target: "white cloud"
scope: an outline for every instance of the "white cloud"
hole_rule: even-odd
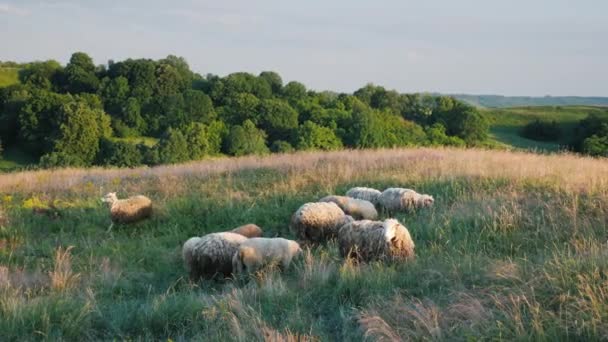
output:
[[[30,14],[30,11],[24,8],[20,8],[9,4],[0,3],[0,14],[14,15],[21,16],[25,16]]]

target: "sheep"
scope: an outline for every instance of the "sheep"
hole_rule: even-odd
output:
[[[102,202],[108,203],[112,223],[107,231],[110,231],[115,223],[125,224],[134,223],[150,217],[152,213],[152,202],[148,197],[141,195],[133,196],[126,199],[118,199],[115,192],[110,192],[102,198]]]
[[[345,224],[353,221],[352,217],[345,214],[335,203],[327,202],[317,202],[315,203],[307,203],[301,206],[292,216],[290,227],[292,231],[300,241],[300,243],[309,243],[313,244],[320,243],[337,236],[338,229]]]
[[[239,234],[249,238],[261,237],[263,233],[262,229],[258,226],[254,224],[247,224],[242,226],[241,226],[231,230],[231,232]]]
[[[414,250],[415,246],[407,228],[402,225],[395,219],[388,219],[384,221],[375,221],[365,220],[352,222],[344,226],[339,230],[338,239],[340,253],[342,257],[352,257],[359,261],[369,262],[374,260],[385,261],[402,261],[414,258]]]
[[[345,214],[352,216],[356,220],[366,219],[373,220],[377,219],[378,213],[373,203],[369,201],[360,199],[343,196],[327,196],[319,200],[319,202],[331,202],[336,204],[343,210]]]
[[[420,194],[413,190],[402,188],[389,188],[382,192],[378,199],[378,203],[381,207],[390,212],[405,211],[427,207],[431,207],[434,202],[434,198],[430,195]]]
[[[282,238],[252,238],[241,243],[233,257],[233,269],[235,273],[242,273],[246,272],[251,273],[258,271],[263,267],[277,265],[284,270],[288,268],[293,258],[301,254],[302,250],[299,244],[295,241]]]
[[[197,280],[201,278],[211,279],[217,276],[229,277],[233,273],[232,262],[232,258],[242,243],[249,239],[242,235],[230,232],[220,232],[218,233],[211,233],[201,237],[192,237],[184,243],[182,250],[182,257],[186,267],[192,280]]]
[[[377,204],[377,200],[381,193],[381,191],[372,188],[364,187],[356,187],[352,188],[346,192],[346,196],[349,197],[368,201],[374,204]]]

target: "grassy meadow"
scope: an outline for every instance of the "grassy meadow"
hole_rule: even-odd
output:
[[[258,157],[224,158],[180,165],[132,169],[68,169],[53,171],[31,171],[0,175],[0,329],[3,340],[63,339],[68,340],[98,339],[244,341],[478,340],[599,340],[608,338],[608,161],[565,154],[542,155],[520,152],[448,149],[404,149],[301,153]],[[335,243],[309,250],[285,273],[266,272],[247,279],[189,282],[181,258],[181,244],[191,236],[225,230],[250,222],[260,225],[268,236],[293,237],[287,226],[291,215],[300,205],[329,194],[342,194],[351,186],[368,186],[383,189],[390,186],[409,187],[436,197],[433,208],[395,216],[408,227],[416,244],[416,260],[403,264],[353,264],[340,258]],[[118,191],[121,197],[142,193],[152,198],[157,210],[152,219],[133,226],[116,226],[108,233],[109,213],[99,200],[108,191]],[[33,210],[53,204],[52,211]]]
[[[526,107],[518,107],[495,109],[483,109],[482,111],[488,118],[490,122],[490,135],[492,139],[508,147],[527,150],[545,151],[554,152],[562,149],[571,142],[574,136],[574,129],[578,122],[591,114],[593,114],[603,117],[608,116],[608,107],[578,106],[530,106]],[[538,120],[549,122],[555,120],[559,125],[562,130],[562,138],[558,141],[553,141],[549,142],[532,140],[520,136],[520,132],[525,125],[538,119]]]

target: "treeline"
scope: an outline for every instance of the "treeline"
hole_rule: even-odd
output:
[[[263,72],[256,76],[248,73],[234,73],[224,77],[209,74],[204,76],[192,72],[184,58],[172,56],[160,60],[132,59],[96,66],[86,53],[76,52],[65,67],[55,61],[36,62],[20,65],[19,84],[0,89],[0,139],[5,146],[18,145],[39,159],[42,166],[71,166],[106,165],[129,166],[180,162],[221,154],[240,155],[315,149],[366,148],[426,145],[477,145],[487,140],[488,122],[475,108],[449,97],[399,93],[369,84],[351,94],[311,91],[299,82],[284,83],[276,72]],[[140,136],[159,139],[157,144],[135,143]]]

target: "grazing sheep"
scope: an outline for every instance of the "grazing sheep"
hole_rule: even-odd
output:
[[[261,237],[263,233],[262,229],[258,226],[254,224],[247,224],[242,226],[241,226],[234,229],[229,232],[231,232],[242,235],[248,238],[250,238]]]
[[[377,204],[378,198],[381,193],[380,191],[372,188],[362,187],[356,187],[352,188],[346,192],[346,196],[349,197],[368,201],[374,204]]]
[[[399,261],[408,259],[414,257],[414,250],[415,246],[412,240],[408,230],[395,219],[388,219],[383,222],[366,220],[352,222],[344,226],[339,230],[338,239],[340,254],[344,257],[352,257],[358,260],[367,262],[376,260],[385,261]]]
[[[378,203],[381,207],[390,212],[405,211],[433,206],[434,200],[432,196],[418,193],[414,190],[401,188],[389,188],[382,192],[378,199]]]
[[[292,231],[302,243],[320,243],[336,237],[339,228],[345,224],[353,221],[352,217],[345,214],[335,203],[318,202],[316,203],[307,203],[301,206],[292,217],[290,227]]]
[[[352,216],[356,220],[366,219],[373,220],[377,219],[378,215],[377,211],[373,203],[365,200],[343,196],[327,196],[319,200],[319,202],[331,202],[336,204],[343,210],[345,214]]]
[[[218,276],[228,277],[233,273],[232,262],[232,257],[237,251],[240,244],[249,239],[242,235],[230,232],[221,232],[208,234],[202,237],[195,237],[191,238],[184,243],[182,250],[182,255],[185,265],[188,270],[192,280],[197,280],[202,277],[208,279]]]
[[[302,250],[297,242],[292,240],[288,240],[283,238],[252,238],[245,241],[238,247],[238,251],[233,255],[233,269],[235,273],[240,273],[247,272],[252,273],[264,267],[269,266],[277,265],[284,270],[288,268],[293,258],[301,253]]]
[[[126,199],[118,199],[115,192],[111,192],[104,196],[102,201],[109,204],[112,223],[108,231],[112,228],[114,223],[120,223],[125,224],[137,222],[150,217],[152,213],[152,202],[148,197],[141,195],[133,196]]]

